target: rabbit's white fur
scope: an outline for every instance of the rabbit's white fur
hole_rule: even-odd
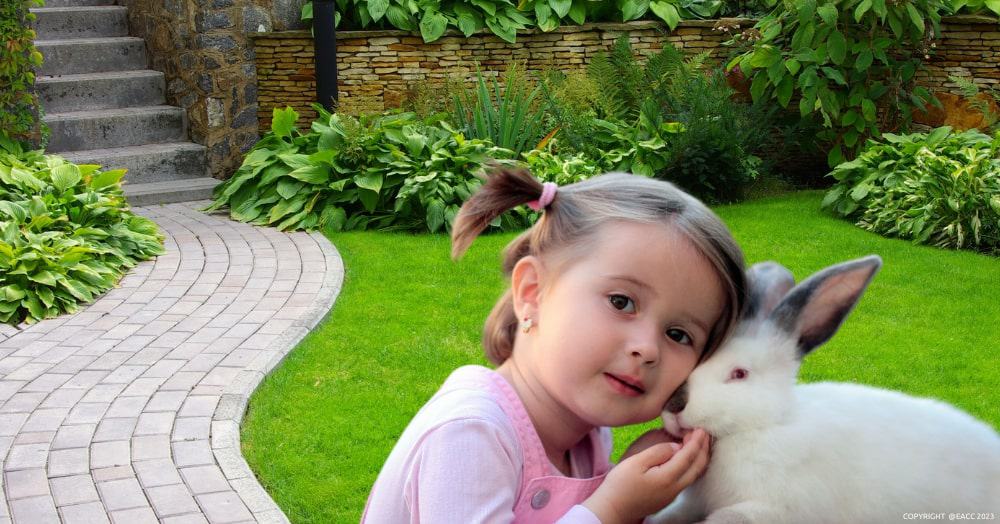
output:
[[[688,401],[678,416],[664,410],[665,429],[675,434],[692,427],[703,427],[714,439],[709,466],[704,475],[667,508],[650,520],[657,523],[708,522],[792,523],[881,523],[902,521],[905,513],[992,512],[1000,520],[1000,438],[990,426],[943,402],[850,383],[823,383],[795,385],[802,352],[796,335],[764,318],[744,319],[728,342],[691,374],[686,385]],[[730,380],[733,369],[749,370],[747,380]],[[857,290],[856,302],[867,281]]]

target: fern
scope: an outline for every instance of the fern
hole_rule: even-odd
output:
[[[983,115],[984,131],[992,130],[1000,119],[1000,113],[995,112],[988,101],[978,96],[980,92],[980,87],[972,81],[966,78],[950,75],[949,79],[956,83],[961,94],[967,101],[970,107],[979,112]],[[990,87],[986,89],[988,95],[998,102],[1000,102],[1000,90]]]

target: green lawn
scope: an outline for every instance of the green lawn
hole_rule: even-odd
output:
[[[449,260],[449,241],[445,235],[408,235],[364,232],[330,235],[345,262],[346,274],[343,290],[330,314],[261,385],[251,400],[242,433],[244,454],[259,479],[294,523],[358,522],[369,490],[387,454],[411,417],[456,366],[485,362],[478,344],[482,322],[504,287],[499,268],[499,251],[514,235],[497,235],[478,238],[465,258],[456,264]],[[807,359],[801,375],[805,381],[832,380],[861,382],[947,400],[1000,428],[1000,362],[995,352],[1000,330],[1000,259],[964,252],[945,251],[878,237],[819,211],[819,192],[805,192],[716,209],[744,248],[749,263],[773,258],[791,269],[798,280],[832,263],[872,253],[882,256],[885,265],[839,334]],[[644,428],[633,427],[616,430],[618,452]]]

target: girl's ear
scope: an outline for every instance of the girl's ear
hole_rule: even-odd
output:
[[[514,311],[519,321],[529,316],[534,316],[537,311],[540,300],[544,270],[540,259],[534,256],[525,256],[518,260],[512,271],[511,278],[511,288]]]

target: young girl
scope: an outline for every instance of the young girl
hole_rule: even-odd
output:
[[[685,435],[681,444],[657,429],[637,439],[614,468],[608,461],[612,447],[609,427],[650,421],[658,417],[669,396],[728,333],[742,307],[744,292],[744,256],[721,221],[699,201],[666,182],[615,172],[563,187],[540,183],[524,170],[499,170],[463,205],[453,228],[453,257],[458,258],[491,221],[509,209],[525,203],[544,211],[540,220],[506,247],[503,269],[512,283],[486,320],[482,344],[495,369],[468,365],[457,369],[412,420],[388,458],[372,490],[362,521],[370,523],[632,523],[662,508],[703,472],[708,460],[708,436],[699,428]]]

